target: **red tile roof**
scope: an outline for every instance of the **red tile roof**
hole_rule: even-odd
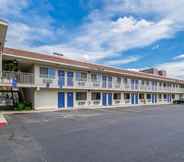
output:
[[[40,53],[33,52],[17,49],[8,48],[4,48],[4,55],[12,55],[15,57],[23,57],[27,59],[34,59],[45,62],[52,62],[55,64],[66,64],[70,66],[79,66],[85,69],[96,70],[101,71],[106,73],[110,73],[116,75],[118,74],[121,75],[133,77],[148,79],[155,79],[168,81],[182,83],[184,84],[184,80],[180,80],[168,78],[161,76],[150,74],[142,72],[138,72],[125,70],[101,65],[84,62],[70,59],[64,57],[51,55]]]

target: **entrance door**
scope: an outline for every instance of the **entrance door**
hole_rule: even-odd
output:
[[[108,105],[112,105],[112,93],[109,93],[108,96]]]
[[[73,86],[73,72],[67,72],[67,86]]]
[[[58,108],[64,108],[65,106],[65,93],[63,92],[59,92],[58,95]]]
[[[61,70],[58,70],[58,84],[61,89],[65,84],[65,72]]]
[[[67,92],[67,107],[73,107],[73,92]]]
[[[107,93],[103,93],[102,98],[102,102],[103,106],[106,106],[107,104]]]

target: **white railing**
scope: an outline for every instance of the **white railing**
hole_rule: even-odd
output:
[[[63,85],[66,89],[67,87],[84,88],[99,88],[113,90],[131,91],[136,91],[151,92],[155,92],[172,93],[184,93],[184,88],[179,88],[165,87],[157,85],[158,86],[153,86],[149,84],[149,85],[146,84],[142,85],[141,83],[134,85],[133,85],[130,83],[125,83],[127,84],[121,83],[117,83],[116,81],[112,81],[112,85],[111,87],[111,82],[109,83],[108,81],[104,82],[102,81],[104,80],[93,80],[88,78],[86,79],[79,79],[81,80],[71,77],[73,78],[68,77],[70,78],[65,77],[67,78],[63,78],[63,81],[64,85]]]
[[[16,72],[13,71],[3,71],[2,74],[1,81],[2,85],[3,83],[7,84],[11,84],[12,82],[12,80],[16,80],[16,83],[23,84],[34,84],[34,77],[33,73]]]

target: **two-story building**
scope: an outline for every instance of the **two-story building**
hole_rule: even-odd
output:
[[[141,72],[137,72],[114,68],[112,67],[100,65],[69,59],[62,56],[50,55],[37,53],[15,49],[8,48],[4,48],[3,55],[3,67],[2,76],[0,82],[1,104],[10,104],[19,100],[22,98],[27,101],[31,101],[35,109],[58,109],[99,108],[118,107],[138,105],[163,104],[171,104],[176,99],[184,98],[184,81],[175,79],[167,78],[165,71],[157,71],[155,74],[155,70],[146,70]]]

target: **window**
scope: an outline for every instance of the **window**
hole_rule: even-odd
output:
[[[100,92],[93,92],[91,97],[93,101],[94,100],[100,100],[101,99],[101,95]]]
[[[87,81],[87,73],[83,72],[76,72],[76,80],[79,81]]]
[[[100,81],[100,75],[95,73],[92,73],[91,76],[91,80],[94,81]]]
[[[117,77],[117,83],[120,84],[121,84],[121,78],[119,77]]]
[[[172,94],[172,99],[175,99],[175,94]]]
[[[139,99],[144,99],[144,94],[139,94]]]
[[[126,78],[124,78],[124,84],[127,84],[128,83],[128,79]]]
[[[149,81],[147,81],[147,85],[149,85]]]
[[[144,80],[141,81],[142,85],[144,85]]]
[[[121,93],[114,93],[113,98],[115,100],[120,100],[121,98]]]
[[[164,99],[167,99],[167,94],[164,94]]]
[[[159,95],[159,99],[162,99],[162,95],[160,93]]]
[[[147,99],[151,99],[151,94],[147,94]]]
[[[40,77],[45,78],[55,78],[55,72],[56,70],[52,68],[42,67],[40,67]]]
[[[76,100],[87,100],[87,93],[85,92],[76,92]]]
[[[162,86],[162,82],[160,82],[159,84],[160,88]]]
[[[124,99],[130,99],[130,94],[129,93],[125,93],[124,95]]]

